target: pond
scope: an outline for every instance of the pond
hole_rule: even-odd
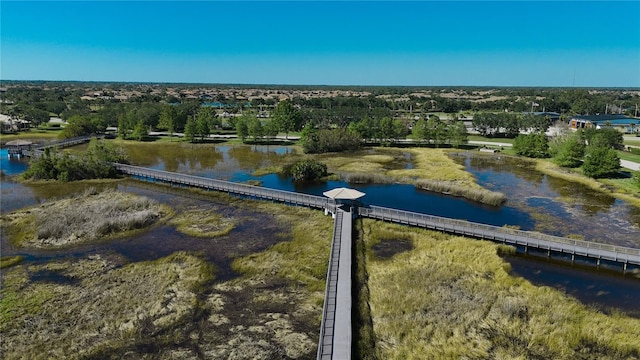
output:
[[[505,193],[508,198],[507,207],[511,207],[527,213],[534,219],[532,229],[541,232],[561,236],[573,236],[584,240],[633,247],[640,247],[640,209],[614,197],[593,190],[584,185],[545,175],[535,170],[533,163],[512,157],[496,155],[477,155],[470,153],[462,153],[452,156],[465,166],[468,171],[475,175],[479,184],[488,189]]]

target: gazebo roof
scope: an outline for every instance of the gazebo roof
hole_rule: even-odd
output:
[[[324,192],[323,195],[333,199],[339,199],[354,200],[367,195],[364,193],[354,189],[347,188],[341,187],[343,188],[337,188]]]
[[[8,146],[28,146],[34,144],[30,141],[24,140],[19,139],[17,140],[10,141],[5,144]]]

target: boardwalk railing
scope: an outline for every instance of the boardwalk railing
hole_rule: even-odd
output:
[[[190,186],[248,196],[285,203],[292,204],[321,209],[327,209],[335,212],[336,205],[334,201],[325,197],[273,189],[220,180],[153,169],[117,163],[114,165],[118,171],[129,175],[152,179],[160,181]]]
[[[630,263],[640,265],[640,249],[624,247],[572,239],[549,235],[536,232],[524,231],[465,221],[406,211],[375,206],[359,209],[359,215],[370,218],[394,222],[437,230],[484,239],[503,242],[507,244],[522,246],[589,257],[597,259],[604,259],[622,263]]]
[[[351,235],[352,229],[352,222],[351,213],[340,210],[336,210],[334,228],[329,265],[327,272],[325,295],[317,356],[317,360],[326,360],[337,359],[346,360],[351,358],[351,302],[352,239]]]
[[[45,149],[50,148],[63,148],[80,144],[90,141],[94,136],[82,136],[80,137],[76,137],[58,141],[45,145],[36,147],[33,151],[33,156],[38,157],[43,154]],[[31,155],[28,150],[26,154],[23,151],[23,156],[29,156]]]

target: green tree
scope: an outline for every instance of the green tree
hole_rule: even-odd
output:
[[[302,160],[284,168],[283,171],[286,175],[292,176],[292,179],[297,182],[306,182],[317,181],[323,177],[327,176],[327,165],[316,160],[312,159]]]
[[[272,139],[276,137],[278,133],[278,129],[277,124],[273,121],[267,121],[263,127],[264,130],[264,134],[268,139]]]
[[[191,119],[188,119],[185,126],[184,131],[185,138],[190,142],[193,143],[198,132],[197,126],[196,122]]]
[[[610,148],[589,146],[586,154],[582,170],[585,175],[594,178],[602,178],[615,176],[620,168],[620,160],[615,150]]]
[[[167,130],[172,138],[176,128],[176,123],[178,116],[178,114],[175,107],[171,105],[165,105],[163,108],[159,118],[159,122],[158,126],[163,129]]]
[[[255,142],[264,135],[264,131],[261,122],[257,118],[253,117],[248,121],[247,128],[248,126],[248,135],[252,137],[254,142]]]
[[[450,131],[449,137],[451,142],[451,145],[458,148],[468,142],[468,133],[466,127],[463,122],[459,121],[455,121],[455,123],[449,127]]]
[[[514,141],[513,147],[516,153],[523,156],[535,158],[545,158],[549,156],[549,146],[547,136],[543,133],[533,133],[525,135],[522,134],[517,136]]]
[[[274,121],[278,124],[278,128],[286,134],[286,138],[288,139],[288,133],[292,131],[296,131],[301,129],[302,125],[302,118],[300,113],[290,101],[286,100],[279,102],[276,107],[273,113],[272,117]]]
[[[81,136],[92,135],[97,131],[97,127],[95,125],[88,117],[76,115],[69,119],[67,124],[58,137],[65,139],[70,138]]]
[[[581,165],[585,150],[585,140],[582,138],[581,133],[576,132],[568,135],[563,138],[558,140],[554,145],[552,150],[555,162],[560,166],[573,168]]]
[[[248,135],[248,127],[247,120],[244,116],[237,119],[236,118],[235,124],[237,136],[241,139],[242,142],[245,142],[245,140]]]
[[[134,129],[133,130],[132,136],[135,140],[140,141],[144,139],[148,134],[147,129],[143,121],[144,120],[139,120]]]
[[[420,119],[413,125],[412,130],[412,137],[418,141],[422,141],[427,140],[431,138],[431,130],[428,126],[427,121],[423,119]]]
[[[201,137],[202,141],[206,135],[207,137],[211,131],[211,127],[213,127],[217,116],[214,109],[210,107],[202,107],[198,112],[196,123],[197,123],[197,132]]]
[[[589,128],[584,131],[584,135],[587,141],[590,146],[605,147],[616,149],[623,149],[623,134],[617,130],[613,128],[605,128],[601,129]]]

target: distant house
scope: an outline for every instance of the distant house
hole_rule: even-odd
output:
[[[632,118],[625,115],[615,114],[608,114],[604,115],[576,115],[570,118],[569,122],[569,126],[571,129],[594,128],[598,129],[610,127],[625,133],[638,133],[640,130],[640,119]]]

